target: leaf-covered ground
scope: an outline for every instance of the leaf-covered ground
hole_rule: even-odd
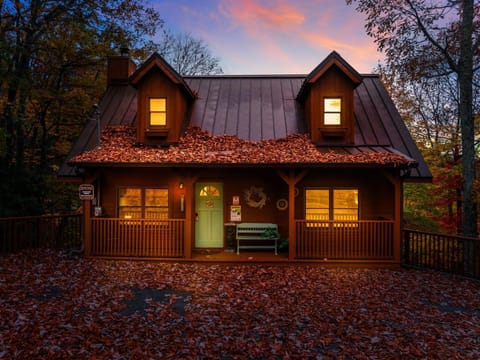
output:
[[[475,281],[429,271],[411,270],[331,268],[302,265],[276,266],[251,264],[243,265],[217,265],[149,262],[111,261],[79,258],[51,250],[38,250],[0,257],[0,359],[7,359],[299,359],[480,359],[480,284]]]

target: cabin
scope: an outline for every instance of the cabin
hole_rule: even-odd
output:
[[[63,180],[79,182],[84,192],[85,256],[191,260],[206,251],[234,254],[230,258],[259,251],[282,261],[358,262],[395,265],[400,263],[403,185],[407,181],[430,181],[431,174],[415,143],[377,75],[359,73],[336,52],[332,52],[307,75],[181,76],[156,52],[138,67],[126,54],[108,58],[108,87],[99,104],[97,116],[87,123],[58,174]]]

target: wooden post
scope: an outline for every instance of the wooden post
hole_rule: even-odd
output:
[[[307,170],[302,171],[297,175],[295,175],[295,170],[291,169],[287,174],[281,171],[276,172],[284,181],[288,185],[289,189],[289,207],[288,215],[289,221],[289,232],[288,230],[289,236],[288,240],[289,242],[289,260],[293,261],[296,257],[296,235],[295,212],[295,188],[296,184],[304,178],[307,174]]]
[[[401,260],[401,239],[402,225],[403,217],[402,219],[403,205],[403,184],[401,178],[397,177],[395,184],[395,214],[394,237],[394,259],[396,263],[400,264]]]
[[[184,237],[185,235],[184,244],[184,257],[191,260],[194,241],[194,218],[195,220],[194,208],[195,190],[194,185],[198,178],[199,177],[190,175],[186,177],[184,184],[185,194],[185,212]]]
[[[91,215],[91,201],[89,200],[84,200],[83,203],[84,225],[84,246],[85,256],[90,256],[91,254],[92,242],[92,238]]]
[[[295,259],[296,255],[296,235],[295,212],[295,184],[296,186],[294,175],[292,170],[290,170],[288,179],[289,193],[289,260],[291,261]]]

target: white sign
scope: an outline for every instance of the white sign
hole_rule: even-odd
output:
[[[91,184],[81,184],[79,187],[79,196],[80,200],[93,200],[94,198],[94,186]]]

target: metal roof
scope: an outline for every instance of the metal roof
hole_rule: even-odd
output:
[[[215,135],[234,135],[242,139],[254,141],[284,138],[289,135],[307,132],[304,116],[303,106],[296,98],[308,75],[294,75],[238,76],[218,75],[206,76],[184,77],[185,82],[196,96],[191,112],[190,125],[198,127]],[[408,158],[414,159],[418,163],[418,167],[411,170],[410,178],[415,179],[431,179],[431,174],[415,143],[378,76],[372,75],[362,75],[362,81],[354,91],[355,139],[353,146],[342,147],[346,151],[354,153],[368,148],[375,149],[386,149],[390,152],[397,152]],[[116,125],[134,126],[136,113],[136,91],[131,85],[111,85],[99,105],[101,128]],[[68,161],[74,156],[95,147],[98,143],[96,125],[96,121],[89,121],[59,172],[59,176],[76,176],[75,168],[68,165]],[[332,145],[324,144],[329,150]]]

